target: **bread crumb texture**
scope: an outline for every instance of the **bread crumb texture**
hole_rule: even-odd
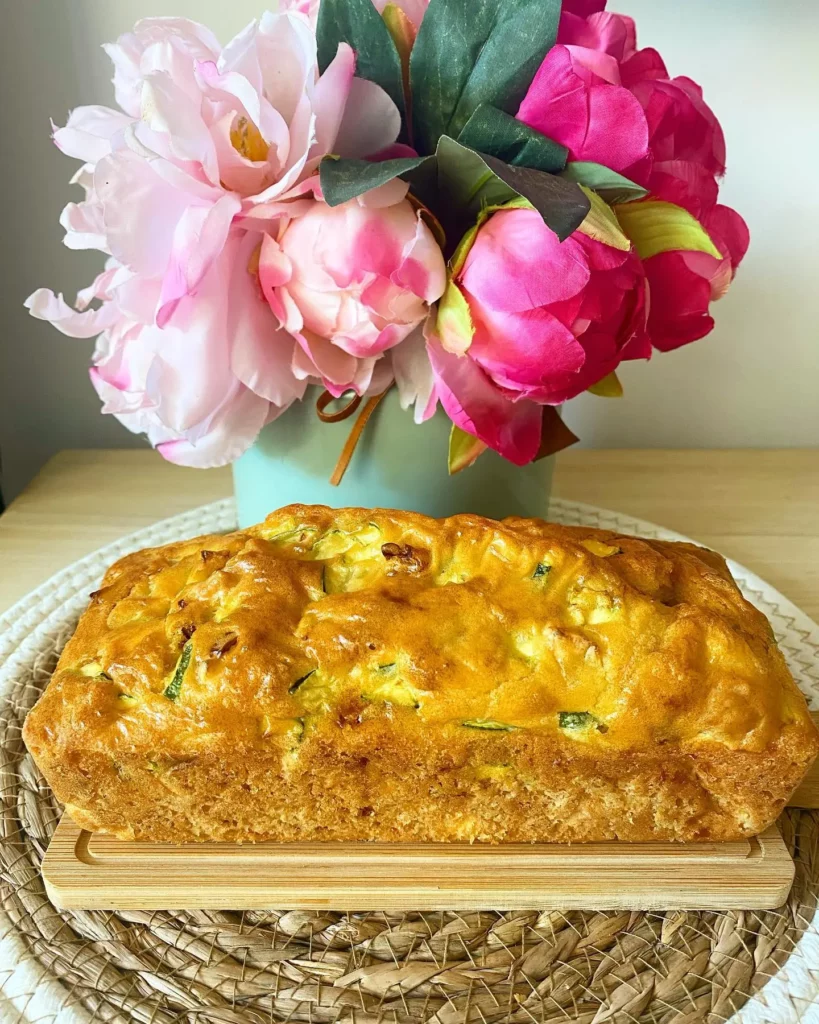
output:
[[[179,841],[333,840],[507,842],[727,840],[758,833],[775,819],[819,750],[819,737],[764,616],[743,599],[722,558],[705,549],[517,518],[498,522],[467,514],[440,521],[405,512],[289,505],[250,530],[192,540],[129,555],[110,568],[24,728],[25,741],[56,794],[81,826],[127,838]]]

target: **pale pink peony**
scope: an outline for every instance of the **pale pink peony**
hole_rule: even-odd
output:
[[[586,390],[616,368],[622,360],[647,357],[650,353],[645,331],[646,307],[643,269],[635,253],[610,247],[578,231],[561,243],[535,210],[515,209],[496,212],[480,230],[455,281],[467,303],[471,320],[471,339],[456,330],[454,336],[445,331],[429,347],[441,403],[454,423],[518,465],[533,460],[541,440],[541,405],[558,405]]]
[[[401,116],[390,98],[377,85],[354,78],[355,56],[345,43],[323,76],[318,73],[315,38],[306,17],[298,13],[265,14],[222,49],[206,28],[182,19],[148,19],[107,49],[114,62],[116,96],[124,112],[101,107],[78,108],[54,137],[61,151],[84,162],[74,180],[85,189],[85,201],[67,206],[61,218],[69,248],[97,248],[111,257],[105,273],[79,298],[76,311],[44,288],[27,300],[31,312],[73,338],[103,334],[95,358],[94,382],[110,410],[133,429],[144,430],[169,458],[188,464],[215,465],[233,458],[252,443],[261,426],[303,395],[307,383],[323,376],[304,350],[281,326],[262,297],[255,271],[263,238],[314,204],[319,160],[329,152],[364,158],[396,142]],[[360,389],[371,374],[357,366],[349,382]],[[397,185],[385,197],[395,200]]]
[[[306,214],[289,222],[279,240],[265,236],[260,259],[260,281],[273,311],[298,342],[307,359],[305,368],[318,367],[328,390],[339,395],[344,389],[358,365],[373,364],[385,352],[394,348],[426,319],[431,304],[440,298],[447,282],[444,258],[433,235],[413,206],[402,197],[398,203],[374,206],[354,201],[333,208],[316,203]]]

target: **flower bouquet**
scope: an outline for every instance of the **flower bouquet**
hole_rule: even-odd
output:
[[[114,64],[117,110],[99,106],[77,108],[53,137],[62,152],[83,162],[73,179],[86,197],[64,209],[67,246],[106,253],[105,269],[73,307],[43,288],[27,300],[31,312],[73,338],[99,336],[90,376],[106,411],[149,439],[166,460],[206,468],[236,460],[294,403],[318,394],[316,426],[359,412],[332,480],[339,482],[369,416],[387,391],[416,424],[445,420],[449,451],[423,453],[456,475],[491,450],[518,468],[530,465],[576,439],[561,422],[557,408],[581,392],[619,396],[618,365],[703,338],[713,327],[709,304],[725,293],[748,246],[748,230],[738,214],[717,202],[726,157],[722,130],[693,80],[671,76],[655,49],[638,49],[633,20],[605,10],[604,0],[324,0],[290,2],[248,26],[223,49],[206,27],[183,19],[147,19],[106,49]]]

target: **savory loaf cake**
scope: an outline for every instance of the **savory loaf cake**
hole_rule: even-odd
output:
[[[534,842],[610,840],[729,840],[759,832],[775,819],[819,750],[819,737],[764,616],[743,599],[720,556],[691,545],[657,542],[521,518],[497,522],[466,514],[441,521],[397,511],[290,506],[250,530],[178,543],[129,555],[110,568],[24,728],[25,741],[56,794],[79,825],[126,838],[178,841],[343,840]]]

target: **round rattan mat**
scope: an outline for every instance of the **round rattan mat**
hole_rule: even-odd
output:
[[[779,822],[797,863],[796,883],[784,908],[769,912],[499,912],[461,913],[209,912],[58,912],[44,893],[38,867],[61,811],[21,743],[21,726],[104,569],[125,551],[234,527],[233,503],[224,501],[163,522],[120,541],[67,568],[0,618],[0,721],[2,828],[0,851],[0,1021],[73,1023],[92,1021],[210,1024],[262,1024],[266,1021],[349,1022],[353,1024],[460,1024],[646,1021],[662,1024],[819,1021],[819,812],[787,811]],[[740,565],[731,567],[748,597],[771,617],[782,648],[813,707],[819,706],[819,630],[793,605]],[[672,539],[678,535],[616,513],[556,500],[550,514],[558,521]]]

